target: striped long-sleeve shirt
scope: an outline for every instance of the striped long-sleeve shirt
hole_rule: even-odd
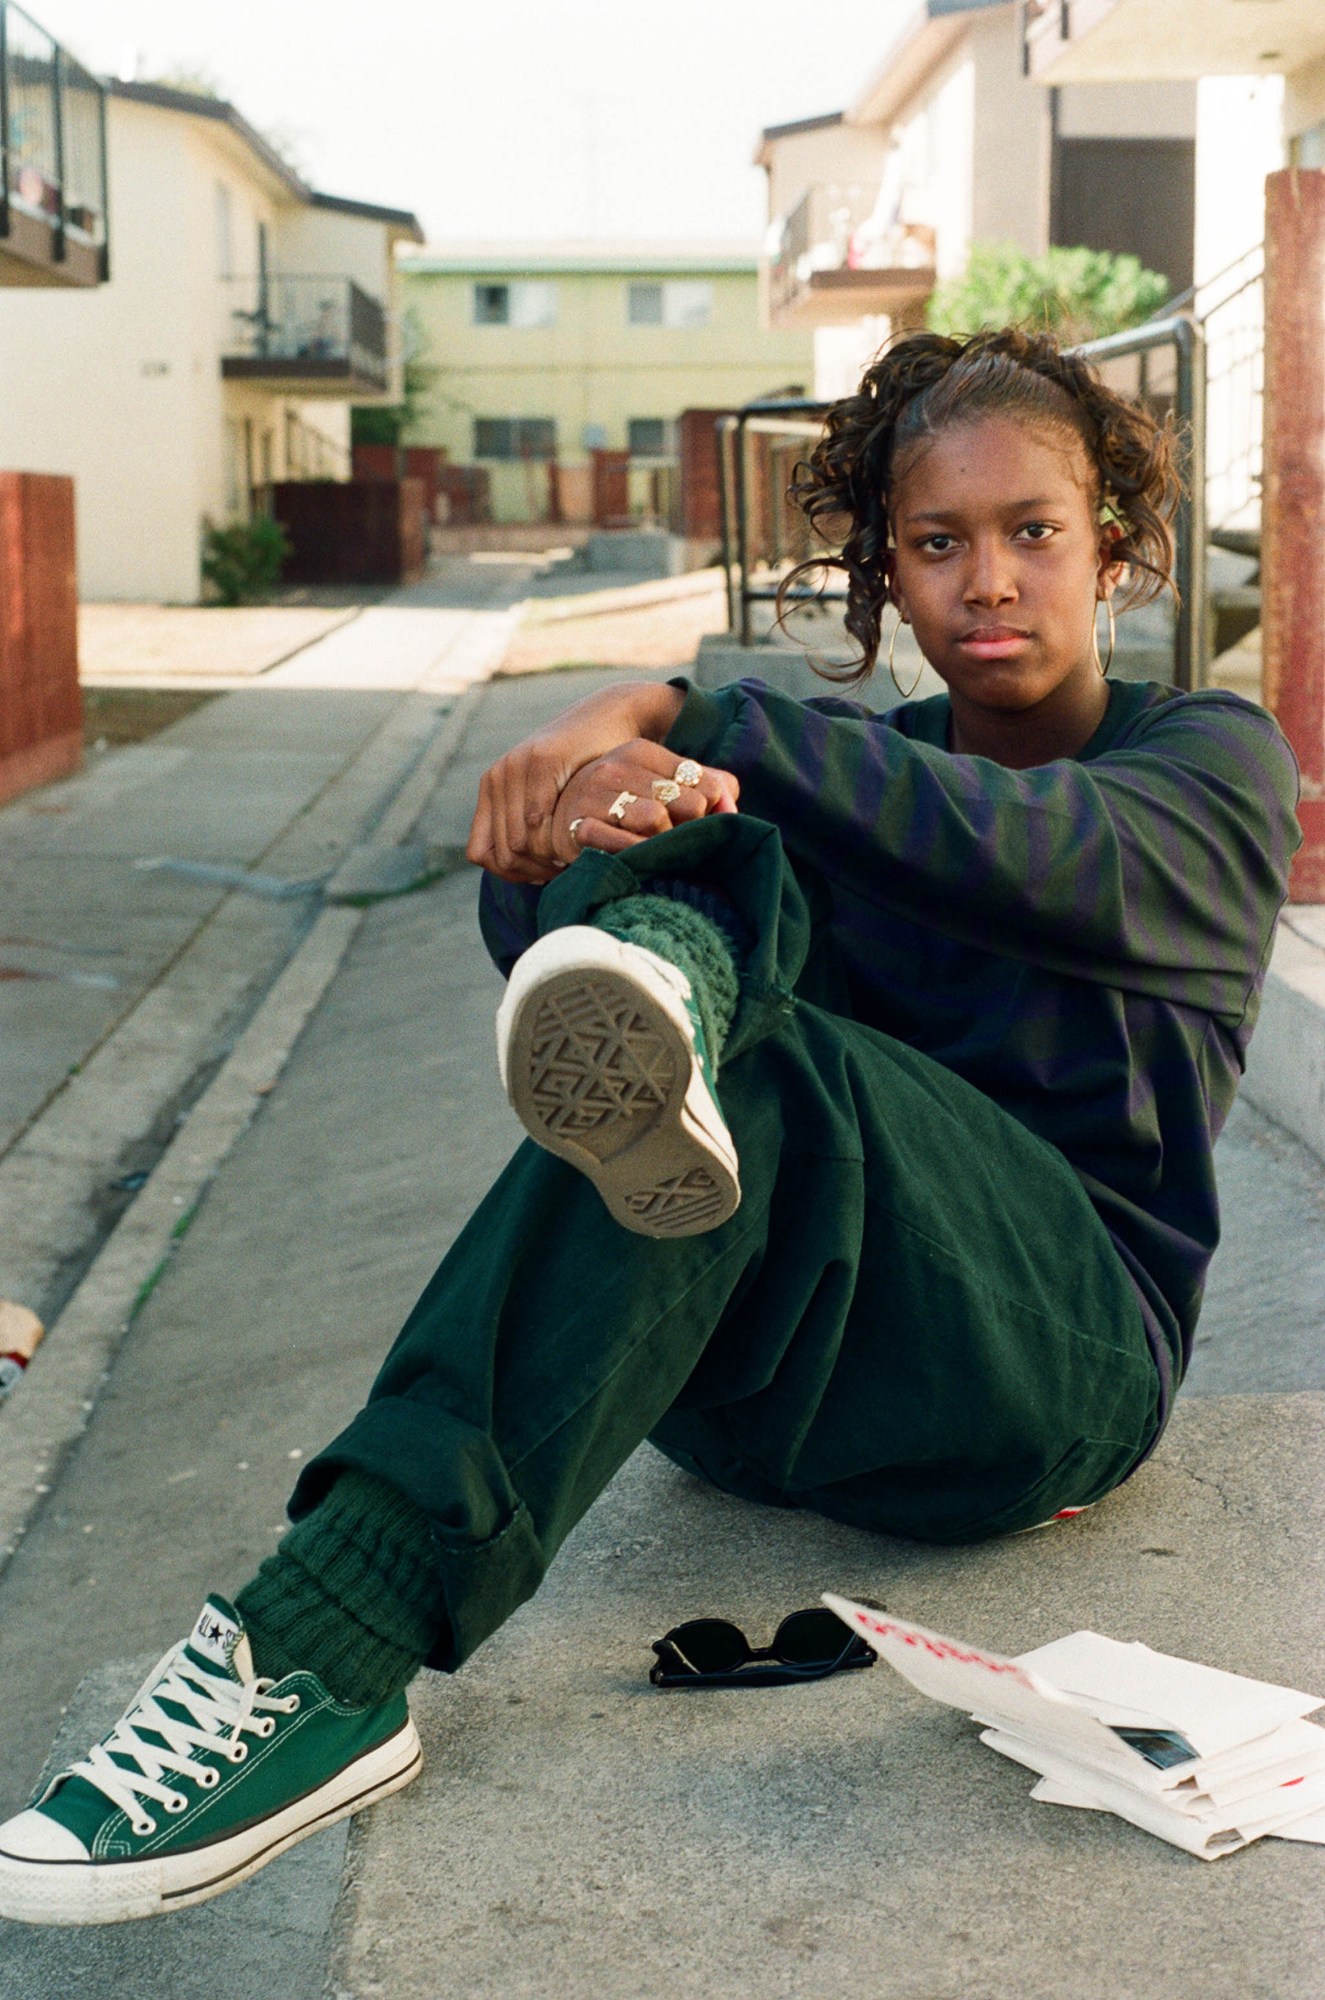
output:
[[[1113,683],[1104,721],[1078,755],[1022,771],[947,749],[951,709],[946,694],[878,715],[834,696],[799,702],[751,680],[710,692],[691,688],[666,743],[679,754],[735,772],[741,783],[741,809],[776,824],[789,853],[829,881],[855,1016],[920,1050],[968,1080],[1063,1154],[1085,1187],[1139,1291],[1167,1403],[1189,1357],[1207,1267],[1220,1233],[1212,1151],[1243,1069],[1290,859],[1298,844],[1296,764],[1272,717],[1230,692],[1183,694],[1155,683]],[[504,965],[533,937],[531,894],[487,879],[483,931]]]

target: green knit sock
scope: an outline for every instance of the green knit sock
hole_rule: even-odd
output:
[[[234,1599],[251,1643],[256,1673],[278,1679],[295,1670],[312,1671],[337,1700],[353,1708],[381,1703],[405,1688],[432,1649],[445,1616],[431,1528],[423,1512],[392,1487],[363,1473],[343,1472],[318,1507],[288,1531],[280,1545]]]
[[[691,904],[657,893],[635,895],[613,902],[598,912],[593,922],[616,937],[651,950],[678,967],[689,978],[715,1072],[735,1011],[740,987],[734,945],[713,920]]]

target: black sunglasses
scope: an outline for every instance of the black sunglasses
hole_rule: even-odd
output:
[[[838,1671],[873,1666],[876,1656],[860,1636],[850,1631],[834,1613],[821,1607],[794,1612],[781,1621],[770,1648],[754,1649],[737,1626],[723,1619],[697,1619],[679,1625],[651,1645],[658,1659],[650,1671],[650,1682],[658,1687],[778,1686],[821,1678]]]

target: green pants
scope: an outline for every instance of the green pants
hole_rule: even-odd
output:
[[[479,1206],[405,1324],[360,1414],[302,1474],[290,1508],[296,1519],[316,1504],[342,1467],[358,1467],[406,1493],[434,1523],[448,1627],[429,1664],[453,1669],[536,1588],[563,1539],[645,1437],[678,1462],[735,1494],[921,1540],[956,1541],[1007,1532],[1100,1497],[1125,1477],[1154,1436],[1158,1385],[1135,1295],[1103,1226],[1063,1157],[972,1086],[908,1046],[848,1017],[819,884],[793,873],[774,827],[742,815],[696,821],[614,857],[588,853],[541,894],[539,929],[587,920],[650,874],[689,875],[723,889],[754,936],[718,1088],[739,1151],[744,1199],[730,1222],[706,1236],[659,1242],[620,1230],[580,1174],[526,1142]]]

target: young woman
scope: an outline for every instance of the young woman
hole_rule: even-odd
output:
[[[813,520],[843,519],[849,626],[873,668],[886,612],[910,624],[948,693],[876,716],[837,696],[801,704],[751,681],[716,691],[634,683],[591,697],[484,776],[469,851],[487,871],[480,917],[510,984],[498,1021],[502,1076],[532,1135],[480,1207],[412,1313],[359,1416],[299,1478],[290,1533],[234,1603],[215,1597],[108,1738],[0,1832],[0,1913],[45,1922],[113,1921],[216,1895],[303,1834],[407,1782],[419,1765],[404,1689],[420,1665],[452,1671],[535,1588],[565,1535],[643,1438],[732,1493],[940,1543],[1024,1530],[1100,1500],[1155,1447],[1187,1359],[1218,1223],[1211,1150],[1239,1077],[1296,833],[1293,760],[1269,715],[1233,695],[1110,681],[1095,638],[1099,607],[1153,595],[1170,581],[1171,439],[1047,339],[1006,332],[963,341],[922,334],[895,344],[832,414],[797,488]]]

